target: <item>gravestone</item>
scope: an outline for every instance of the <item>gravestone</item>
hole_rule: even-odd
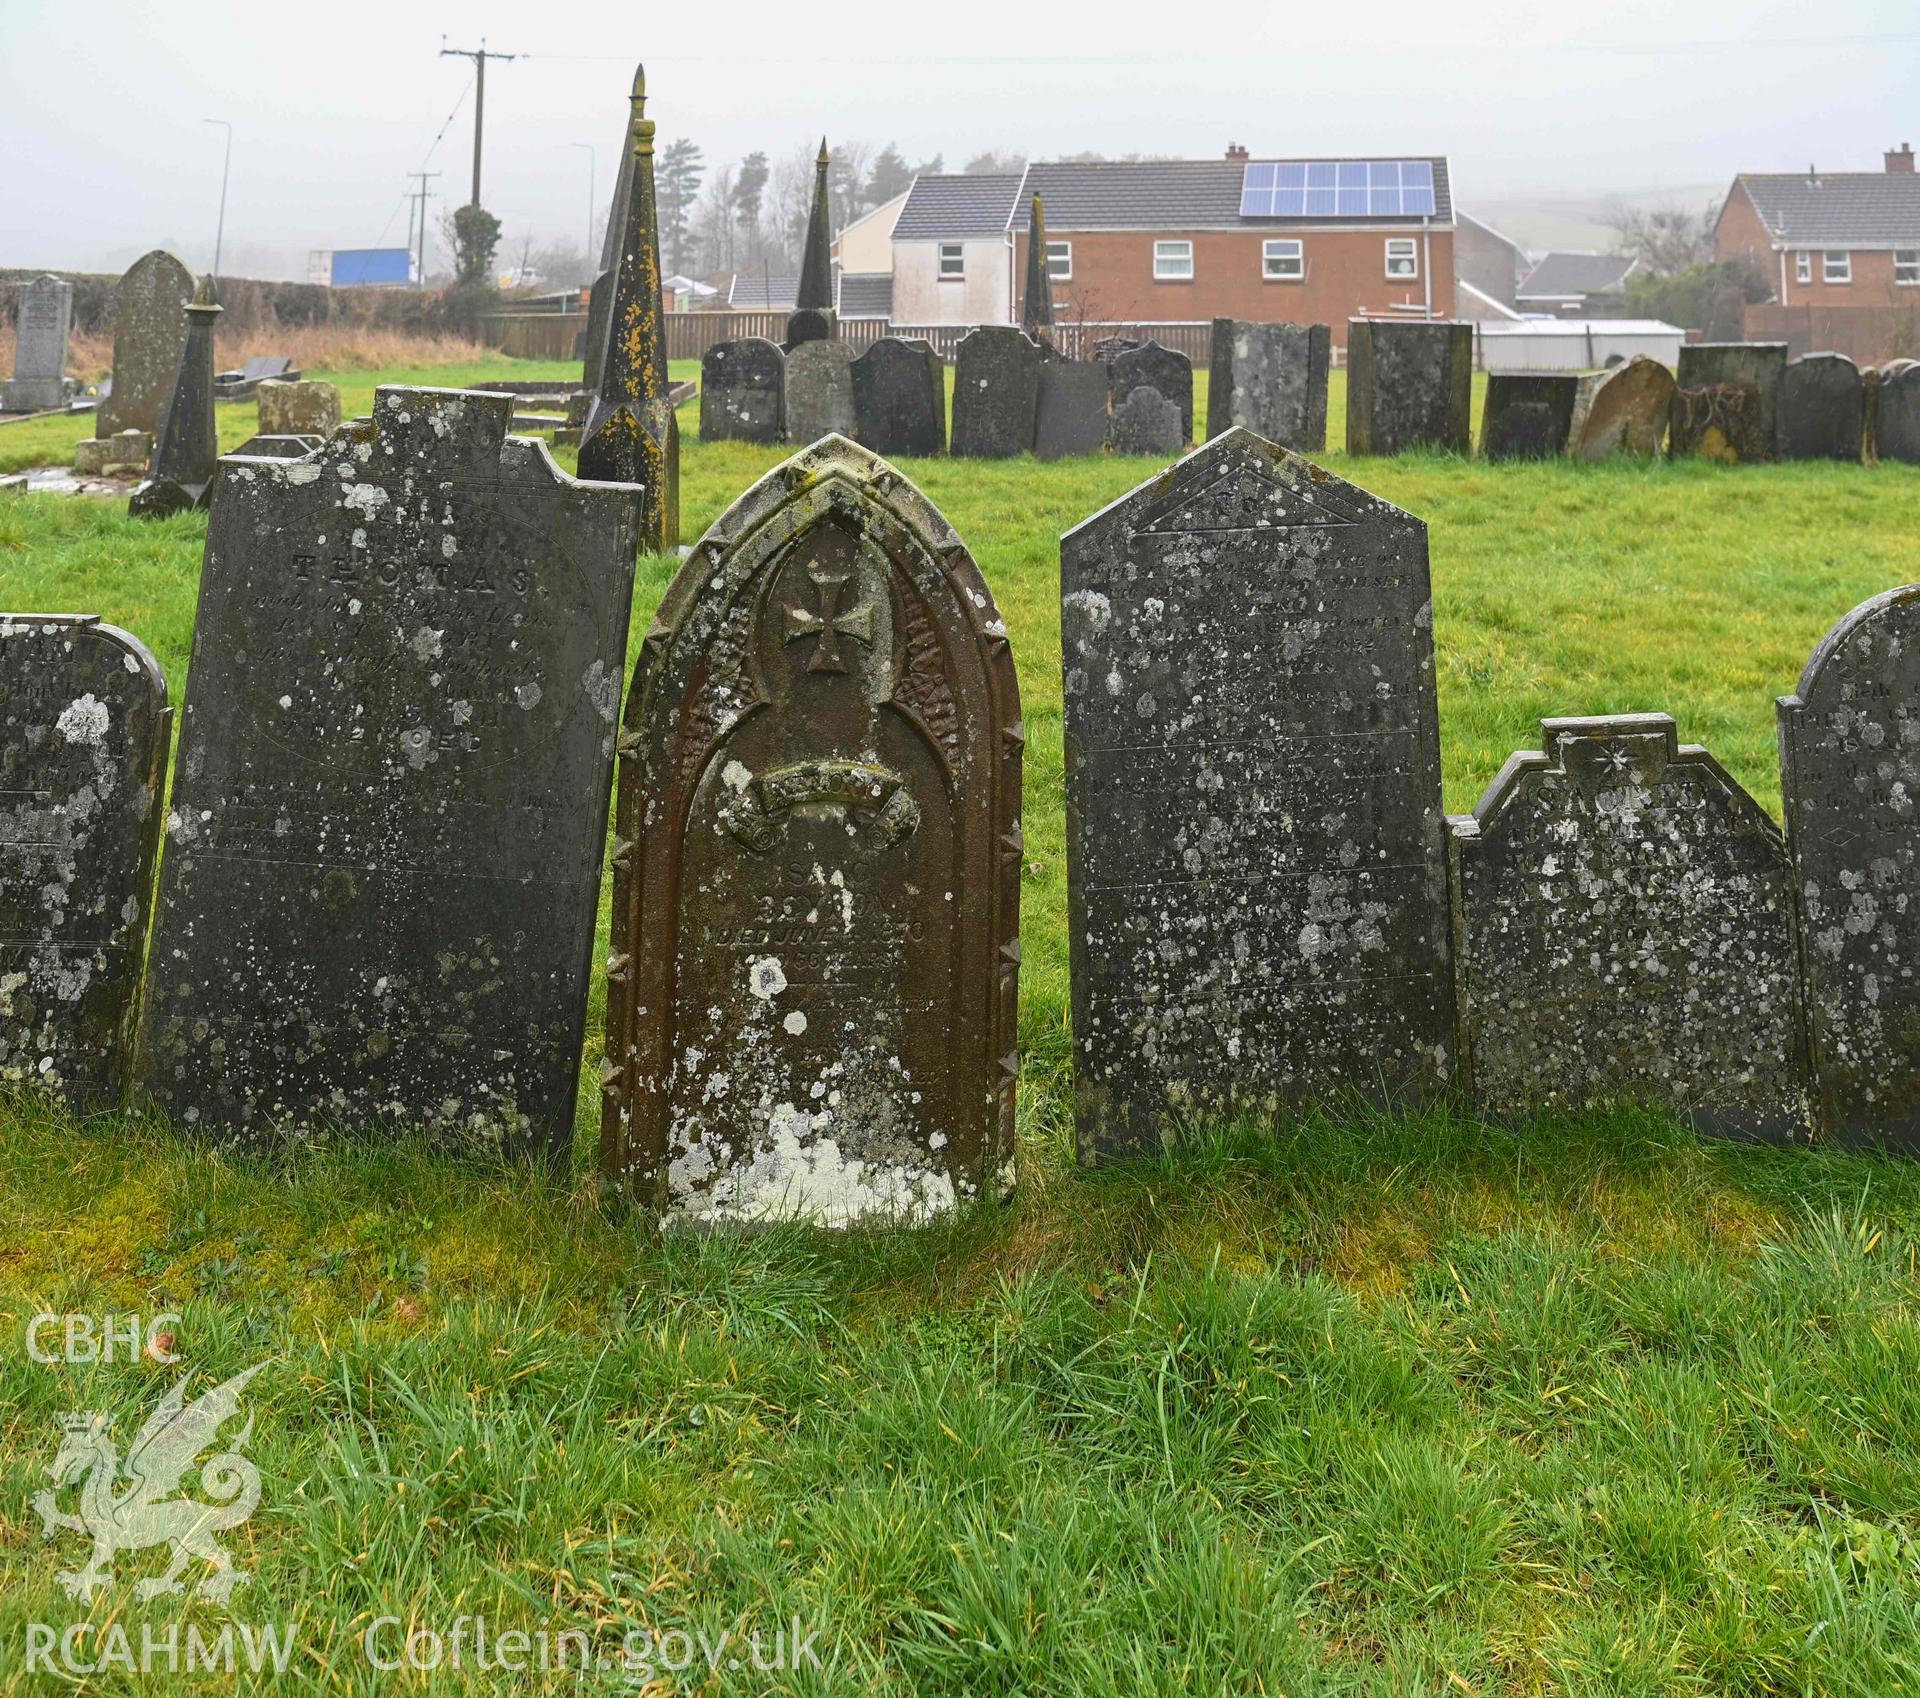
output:
[[[194,281],[183,264],[168,253],[157,250],[146,255],[124,274],[117,288],[111,389],[97,409],[95,436],[104,439],[130,429],[156,432],[179,360],[186,327],[185,307],[194,291]]]
[[[319,435],[297,434],[256,434],[233,451],[232,458],[268,458],[288,460],[302,458],[319,449],[326,439]]]
[[[911,484],[865,448],[831,437],[804,449],[745,493],[692,552],[648,632],[628,697],[621,747],[602,1165],[645,1206],[673,1221],[711,1225],[799,1217],[825,1225],[939,1214],[1011,1186],[1017,997],[1022,735],[1017,684],[1002,620],[964,545]]]
[[[1578,460],[1599,461],[1619,452],[1653,457],[1664,450],[1675,386],[1672,374],[1662,363],[1640,354],[1615,369],[1580,378],[1569,433],[1569,453]]]
[[[946,452],[946,384],[944,363],[928,342],[887,337],[878,339],[851,363],[857,440],[872,451],[885,456],[935,456]]]
[[[222,309],[215,303],[210,276],[203,278],[187,312],[188,325],[146,480],[135,490],[128,508],[133,517],[158,518],[208,505],[218,457],[213,387],[214,325]]]
[[[636,487],[581,484],[557,471],[541,443],[508,437],[508,396],[383,386],[369,423],[347,425],[309,459],[226,459],[210,521],[142,1032],[140,1073],[146,1098],[170,1116],[218,1138],[262,1143],[305,1138],[335,1127],[396,1134],[413,1129],[470,1147],[565,1155],[574,1116],[639,518]]]
[[[332,383],[311,380],[299,382],[265,381],[257,389],[258,425],[263,435],[316,435],[324,437],[339,427],[341,420],[340,394]]]
[[[831,308],[801,307],[790,314],[787,321],[784,344],[787,352],[812,342],[833,340],[837,335],[835,314]]]
[[[764,338],[750,337],[719,343],[708,349],[702,360],[700,427],[702,440],[736,440],[774,444],[784,439],[785,354],[778,345]]]
[[[1068,533],[1062,543],[1065,765],[1076,1116],[1082,1159],[1158,1146],[1197,1119],[1272,1112],[1353,1093],[1405,1104],[1436,1097],[1449,1083],[1455,1017],[1425,525],[1301,458],[1236,427]]]
[[[961,339],[956,350],[952,428],[950,453],[962,457],[1003,458],[1031,451],[1035,437],[1039,375],[1043,360],[1040,346],[1012,326],[981,326]]]
[[[1034,451],[1037,458],[1050,461],[1065,457],[1100,453],[1106,448],[1109,435],[1109,377],[1103,364],[1055,359],[1048,360],[1041,368],[1037,394]]]
[[[788,354],[786,372],[786,413],[789,436],[794,443],[805,444],[829,434],[852,437],[855,427],[852,362],[847,346],[836,340],[816,340],[802,343]]]
[[[1328,325],[1264,324],[1217,317],[1213,322],[1207,424],[1210,437],[1238,425],[1296,452],[1316,452],[1325,448],[1331,345]]]
[[[1857,464],[1861,460],[1865,430],[1865,388],[1859,368],[1845,354],[1813,353],[1789,361],[1781,381],[1779,407],[1779,454],[1782,459],[1828,459]]]
[[[27,412],[59,408],[68,400],[65,368],[72,310],[72,284],[49,276],[43,276],[19,290],[13,375],[0,388],[0,411]]]
[[[1577,374],[1549,372],[1545,373],[1493,373],[1488,375],[1482,416],[1481,456],[1489,461],[1554,458],[1566,451],[1580,381]]]
[[[1789,355],[1786,343],[1690,343],[1681,345],[1670,425],[1669,448],[1672,457],[1695,456],[1728,462],[1761,463],[1775,458],[1778,448],[1779,398]]]
[[[145,472],[152,459],[155,441],[149,432],[130,430],[105,438],[82,439],[75,444],[74,471],[84,475],[96,476],[116,472]]]
[[[170,719],[165,681],[152,655],[132,635],[87,616],[0,614],[0,1084],[31,1083],[83,1115],[116,1107],[128,1079],[168,756]]]
[[[1678,744],[1672,718],[1655,713],[1542,721],[1542,750],[1510,758],[1470,817],[1455,819],[1463,1069],[1479,1109],[1502,1117],[1625,1101],[1680,1115],[1723,1135],[1781,1141],[1807,1137],[1804,1048],[1791,881],[1780,830],[1704,748]]]
[[[1109,363],[1120,354],[1147,345],[1142,338],[1114,334],[1094,341],[1092,351],[1095,359],[1104,363]]]
[[[1471,452],[1471,377],[1474,327],[1464,322],[1401,322],[1354,319],[1348,325],[1347,450],[1352,455],[1389,455],[1420,448],[1443,449],[1463,456]]]
[[[1842,619],[1815,649],[1794,693],[1778,703],[1784,811],[1800,901],[1816,1114],[1822,1132],[1852,1144],[1890,1144],[1920,1155],[1920,584],[1875,596]]]
[[[1113,407],[1110,426],[1113,451],[1118,455],[1163,457],[1179,455],[1186,441],[1177,404],[1152,386],[1140,385]]]
[[[1134,391],[1142,387],[1153,388],[1178,408],[1182,446],[1194,439],[1193,371],[1191,361],[1183,354],[1151,341],[1116,354],[1109,366],[1112,407],[1117,411]]]
[[[1895,371],[1883,365],[1876,394],[1874,441],[1876,455],[1880,460],[1920,466],[1920,363],[1905,362]]]

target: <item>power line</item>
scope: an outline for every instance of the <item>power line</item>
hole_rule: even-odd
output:
[[[475,113],[471,204],[477,207],[481,202],[481,174],[484,107],[484,88],[486,64],[489,58],[510,61],[523,56],[487,50],[484,36],[479,47],[471,50],[442,47],[441,56],[468,57],[475,64]]]

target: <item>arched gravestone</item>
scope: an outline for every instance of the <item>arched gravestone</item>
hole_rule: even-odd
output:
[[[760,443],[780,443],[784,436],[785,355],[779,345],[767,339],[749,337],[716,344],[702,358],[700,429],[702,440],[739,440]]]
[[[1480,453],[1487,460],[1556,458],[1566,450],[1580,379],[1573,373],[1514,373],[1489,373],[1483,404]]]
[[[1462,455],[1471,453],[1471,382],[1473,326],[1463,322],[1402,322],[1357,319],[1348,321],[1347,451],[1353,455],[1390,455],[1417,448],[1442,449]]]
[[[0,614],[0,1084],[31,1083],[84,1114],[116,1107],[127,1083],[168,757],[171,715],[161,669],[138,639],[91,616]]]
[[[1269,324],[1218,318],[1213,321],[1207,420],[1208,436],[1217,436],[1237,424],[1296,452],[1313,453],[1325,448],[1330,359],[1330,328],[1326,325]]]
[[[1860,370],[1845,354],[1813,353],[1788,362],[1781,381],[1779,407],[1779,454],[1782,459],[1827,459],[1856,463],[1861,459],[1865,426],[1865,390]]]
[[[1780,389],[1787,365],[1786,343],[1691,343],[1681,346],[1670,422],[1669,453],[1676,458],[1691,455],[1728,462],[1761,463],[1774,459],[1778,451]]]
[[[1646,356],[1638,355],[1612,371],[1590,374],[1579,380],[1569,434],[1569,452],[1577,459],[1596,462],[1619,452],[1653,457],[1661,453],[1665,445],[1675,385],[1673,375],[1664,365]]]
[[[1783,1142],[1808,1136],[1803,1026],[1790,873],[1778,827],[1703,747],[1677,744],[1673,719],[1658,713],[1542,721],[1542,750],[1513,755],[1470,816],[1453,820],[1463,1073],[1481,1110],[1502,1116],[1623,1101],[1658,1107],[1726,1135]]]
[[[642,495],[634,485],[582,484],[558,471],[542,443],[506,436],[513,404],[506,395],[382,387],[370,422],[347,425],[308,459],[224,459],[209,528],[142,1033],[142,1088],[170,1116],[221,1137],[263,1141],[345,1128],[419,1130],[471,1146],[563,1154],[571,1137]]]
[[[1245,430],[1232,429],[1067,534],[1062,543],[1065,752],[1076,1116],[1082,1159],[1157,1146],[1195,1118],[1272,1111],[1357,1092],[1403,1104],[1436,1096],[1450,1081],[1454,1010],[1426,534],[1423,523]]]
[[[846,345],[832,338],[804,341],[788,353],[786,368],[786,426],[791,441],[804,445],[827,435],[852,436],[855,424],[852,360]]]
[[[97,410],[95,438],[108,438],[130,429],[151,433],[157,430],[178,363],[186,328],[186,305],[194,292],[194,280],[184,265],[170,254],[156,249],[141,258],[122,276],[116,294],[112,388]]]
[[[1191,361],[1183,354],[1150,341],[1138,347],[1125,350],[1114,357],[1109,367],[1112,406],[1117,411],[1134,390],[1143,387],[1155,389],[1179,410],[1182,445],[1194,439],[1193,375]]]
[[[960,457],[1006,458],[1031,451],[1035,439],[1039,376],[1043,356],[1039,346],[1018,329],[1008,326],[981,326],[963,336],[956,350],[951,453]]]
[[[1185,444],[1178,404],[1152,386],[1143,384],[1135,387],[1113,409],[1110,420],[1110,438],[1116,455],[1177,458]]]
[[[935,456],[947,450],[945,363],[926,341],[881,337],[851,363],[856,436],[862,445],[883,456]]]
[[[1920,363],[1905,362],[1895,371],[1883,365],[1876,397],[1875,448],[1878,459],[1920,466]]]
[[[1055,357],[1044,361],[1038,383],[1034,453],[1041,461],[1099,453],[1107,446],[1110,430],[1108,373],[1103,363],[1071,361]]]
[[[1909,585],[1872,598],[1842,619],[1814,650],[1796,692],[1778,705],[1785,819],[1800,902],[1816,1111],[1822,1131],[1855,1144],[1888,1143],[1920,1155],[1920,585]]]
[[[1001,618],[963,543],[911,485],[866,449],[829,437],[769,473],[724,514],[683,567],[646,638],[627,703],[621,753],[602,1163],[641,1203],[672,1221],[734,1224],[794,1215],[824,1224],[940,1213],[1011,1184],[1016,1029],[1022,735],[1015,675]]]

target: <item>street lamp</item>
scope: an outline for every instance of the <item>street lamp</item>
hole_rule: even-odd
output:
[[[213,270],[213,275],[217,279],[219,275],[224,231],[224,215],[227,195],[233,128],[230,122],[208,118],[202,122],[223,127],[226,132],[225,154],[223,162],[222,186]]]
[[[593,144],[575,142],[568,144],[571,148],[586,150],[589,154],[589,194],[586,224],[586,235],[583,255],[590,282],[595,273],[594,249],[592,239],[596,193],[597,153]]]

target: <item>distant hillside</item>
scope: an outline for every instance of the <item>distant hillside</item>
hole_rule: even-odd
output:
[[[1548,250],[1608,252],[1612,249],[1614,234],[1603,221],[1607,208],[1616,202],[1643,208],[1674,206],[1697,208],[1717,204],[1727,191],[1726,183],[1622,192],[1617,195],[1546,196],[1542,195],[1473,195],[1460,191],[1460,208],[1496,229],[1522,248],[1536,253]]]

